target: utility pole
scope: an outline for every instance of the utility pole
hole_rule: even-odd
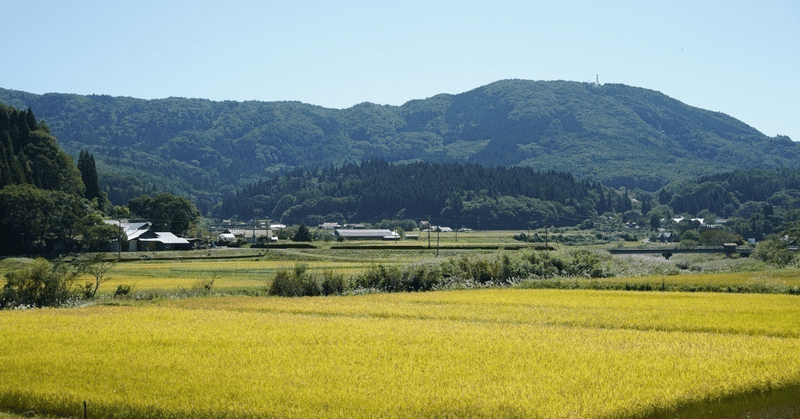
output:
[[[545,242],[546,240],[545,250],[549,250],[548,239],[548,227],[546,224],[545,229]]]
[[[440,256],[439,255],[439,236],[441,229],[440,227],[437,227],[436,231],[437,233],[437,248],[436,257]]]
[[[122,226],[121,219],[117,219],[118,223],[117,227],[121,230],[117,239],[119,245],[118,250],[118,260],[121,260],[121,252],[123,244],[123,241],[122,236],[125,235],[127,239],[127,237]]]
[[[428,219],[427,233],[428,231],[428,248],[432,247],[431,246],[431,239],[430,232],[431,234],[431,229],[430,216]]]

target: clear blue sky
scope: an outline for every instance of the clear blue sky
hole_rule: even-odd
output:
[[[38,93],[104,94],[149,99],[174,96],[220,100],[295,100],[331,108],[346,108],[365,101],[395,105],[444,93],[458,94],[501,79],[594,81],[598,74],[601,83],[620,83],[657,90],[690,105],[732,115],[770,136],[781,134],[800,142],[800,0],[548,1],[381,1],[377,0],[199,1],[71,1],[0,0],[0,87]]]

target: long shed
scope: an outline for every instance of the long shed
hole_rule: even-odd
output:
[[[345,240],[399,240],[400,236],[397,232],[386,229],[338,229],[333,232],[337,238],[341,238]]]

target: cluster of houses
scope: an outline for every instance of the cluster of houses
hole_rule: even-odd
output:
[[[197,248],[202,239],[177,237],[174,233],[154,230],[150,222],[143,220],[106,220],[107,224],[119,226],[124,232],[124,240],[120,243],[111,243],[111,251],[152,251],[175,250],[189,250]],[[212,242],[236,242],[241,239],[252,244],[267,239],[273,242],[278,241],[277,232],[288,227],[286,225],[278,224],[251,226],[228,223],[214,228],[211,232]],[[402,238],[398,232],[388,229],[367,229],[364,225],[356,224],[344,227],[337,223],[327,223],[317,226],[321,229],[331,230],[337,240],[375,240],[396,241]],[[449,227],[426,226],[424,231],[445,232],[452,231]],[[418,234],[406,234],[405,239],[418,239]]]

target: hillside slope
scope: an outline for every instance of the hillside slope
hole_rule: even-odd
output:
[[[122,204],[133,194],[163,189],[188,195],[228,194],[267,175],[298,167],[337,166],[373,158],[391,161],[463,162],[501,166],[526,165],[541,170],[553,169],[599,180],[607,185],[652,190],[679,178],[754,167],[796,167],[800,161],[800,146],[786,137],[770,138],[742,122],[723,114],[694,108],[655,91],[622,85],[551,81],[502,80],[458,95],[443,94],[393,107],[364,103],[343,110],[329,109],[297,102],[242,102],[173,98],[157,100],[64,94],[36,94],[0,89],[0,103],[22,109],[30,108],[47,123],[65,150],[76,156],[81,149],[92,152],[113,202]]]

